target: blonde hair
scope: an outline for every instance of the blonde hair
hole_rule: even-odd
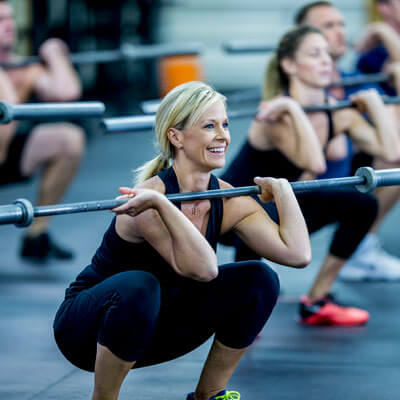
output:
[[[181,130],[194,125],[205,111],[213,104],[218,101],[226,101],[225,97],[203,82],[193,81],[178,86],[171,90],[163,99],[158,109],[155,120],[156,145],[161,153],[155,157],[136,169],[135,184],[141,183],[155,175],[159,172],[169,167],[175,155],[175,148],[168,139],[168,130],[171,128]]]
[[[289,90],[289,78],[281,66],[281,61],[285,58],[294,59],[297,51],[306,36],[313,33],[322,34],[322,32],[317,28],[306,25],[302,25],[288,31],[281,39],[276,52],[271,57],[269,61],[265,72],[262,90],[262,97],[264,101],[269,100],[279,94],[284,93]]]

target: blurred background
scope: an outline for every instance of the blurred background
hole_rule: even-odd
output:
[[[282,34],[293,25],[294,14],[301,4],[298,0],[283,0],[276,2],[261,0],[204,0],[200,1],[190,0],[56,0],[13,0],[19,33],[18,53],[22,55],[36,54],[41,43],[49,37],[59,37],[69,45],[71,52],[95,50],[117,49],[123,44],[144,45],[162,43],[178,44],[195,42],[203,45],[202,50],[196,60],[196,68],[200,69],[205,79],[219,90],[226,92],[259,86],[268,57],[268,53],[227,54],[223,49],[223,44],[228,41],[237,40],[259,41],[274,46]],[[159,75],[159,60],[135,60],[98,65],[86,64],[77,67],[85,88],[85,99],[97,98],[116,105],[115,111],[126,112],[137,111],[136,107],[138,101],[160,97],[163,83]],[[376,17],[371,0],[338,0],[333,2],[341,11],[347,24],[348,37],[352,41],[359,37],[366,23]],[[342,62],[344,67],[350,67],[354,61],[351,50]]]
[[[59,37],[67,43],[72,53],[96,50],[115,50],[126,44],[141,45],[200,43],[201,53],[185,59],[186,69],[228,95],[250,88],[259,88],[270,52],[229,54],[222,49],[225,42],[236,40],[258,41],[274,47],[283,33],[293,26],[294,13],[308,1],[287,0],[41,0],[12,0],[18,27],[18,55],[37,55],[40,45],[48,38]],[[398,315],[399,283],[336,284],[349,304],[361,304],[376,313],[367,328],[335,330],[307,330],[294,322],[298,299],[314,278],[327,251],[333,227],[329,226],[312,236],[313,262],[306,270],[279,269],[283,298],[257,345],[233,380],[232,387],[244,388],[245,398],[296,400],[300,398],[317,399],[398,399],[398,389],[400,348],[394,344],[400,334],[393,315]],[[77,369],[67,362],[57,348],[53,338],[52,323],[67,286],[90,261],[113,215],[105,211],[61,216],[52,219],[52,229],[58,238],[77,253],[73,261],[54,260],[44,265],[32,265],[17,256],[24,230],[10,225],[0,227],[0,400],[44,400],[89,398],[93,376]],[[89,120],[85,126],[89,140],[86,153],[78,174],[61,203],[114,198],[118,192],[118,187],[132,185],[132,170],[154,156],[153,136],[149,131],[130,134],[104,135],[97,121]],[[106,116],[138,114],[143,100],[160,98],[169,83],[165,68],[169,61],[179,63],[182,59],[169,57],[146,60],[132,60],[101,64],[76,65],[84,89],[82,100],[100,100],[106,103]],[[204,346],[195,352],[171,363],[134,372],[123,389],[122,398],[146,400],[160,398],[159,387],[164,388],[161,397],[166,400],[181,398],[195,386],[195,379],[207,350]],[[377,16],[370,0],[334,0],[348,24],[347,31],[350,42],[360,37],[367,23]],[[8,204],[21,197],[35,201],[38,177],[31,181],[0,187],[0,204]],[[400,258],[397,234],[400,209],[398,205],[380,234],[388,248]],[[250,118],[232,121],[230,130],[232,139],[228,163],[240,148],[250,124]],[[233,260],[233,249],[220,245],[218,255],[221,264]],[[355,55],[350,50],[342,62],[345,69],[353,68]],[[251,107],[255,110],[258,102],[253,100]]]

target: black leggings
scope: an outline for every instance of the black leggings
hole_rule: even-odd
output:
[[[301,208],[310,234],[315,232],[327,225],[333,223],[338,223],[338,227],[335,233],[330,246],[330,253],[337,257],[348,259],[360,243],[371,227],[376,217],[378,209],[378,204],[376,198],[372,195],[364,194],[357,192],[339,192],[328,191],[326,192],[318,192],[306,193],[297,195],[298,202]],[[235,244],[236,252],[235,260],[238,261],[260,259],[260,256],[255,253],[249,248],[237,237],[221,240],[225,244]],[[277,212],[274,204],[270,203],[261,203],[263,207],[274,220],[278,222]]]
[[[279,283],[276,273],[264,263],[257,261],[250,262],[232,263],[221,266],[218,277],[210,282],[202,283],[187,279],[183,286],[166,296],[158,279],[148,272],[135,270],[118,273],[81,292],[75,297],[64,301],[55,317],[54,328],[56,341],[61,351],[68,360],[78,367],[90,371],[94,370],[97,343],[102,344],[124,361],[136,361],[134,368],[155,364],[173,359],[191,351],[199,346],[215,333],[218,340],[224,345],[234,348],[244,348],[251,344],[268,319],[276,303],[279,292]],[[93,266],[88,266],[88,275],[93,274]]]

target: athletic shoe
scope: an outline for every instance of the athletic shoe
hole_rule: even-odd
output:
[[[353,307],[347,307],[337,304],[332,295],[328,295],[316,302],[311,302],[306,295],[302,296],[301,295],[299,312],[300,314],[299,322],[305,325],[324,326],[356,326],[366,324],[370,316],[367,311]]]
[[[223,390],[216,394],[217,395],[211,397],[209,400],[240,400],[240,396],[239,392],[235,391],[229,391]],[[185,400],[193,400],[195,399],[194,394],[194,392],[187,394],[187,399]]]
[[[21,257],[28,260],[37,262],[42,263],[46,261],[50,258],[69,260],[73,258],[74,254],[69,250],[62,247],[53,240],[48,233],[43,233],[33,238],[26,236],[24,237],[20,253]]]
[[[400,259],[386,252],[382,247],[379,240],[375,234],[368,234],[351,258],[343,266],[339,274],[339,278],[342,280],[355,282],[360,281],[391,281],[400,280]]]

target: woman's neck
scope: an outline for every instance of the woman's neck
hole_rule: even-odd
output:
[[[291,97],[297,101],[303,106],[307,106],[318,105],[324,103],[326,96],[325,92],[323,88],[318,88],[307,86],[302,82],[298,80],[294,79],[290,82],[289,89],[289,93]]]
[[[9,61],[13,58],[13,53],[12,55],[11,49],[7,48],[0,48],[0,62],[4,62]]]
[[[190,168],[186,165],[181,165],[185,163],[174,160],[173,166],[178,182],[181,192],[193,192],[204,191],[208,189],[209,182],[210,178],[210,172],[203,172]]]

